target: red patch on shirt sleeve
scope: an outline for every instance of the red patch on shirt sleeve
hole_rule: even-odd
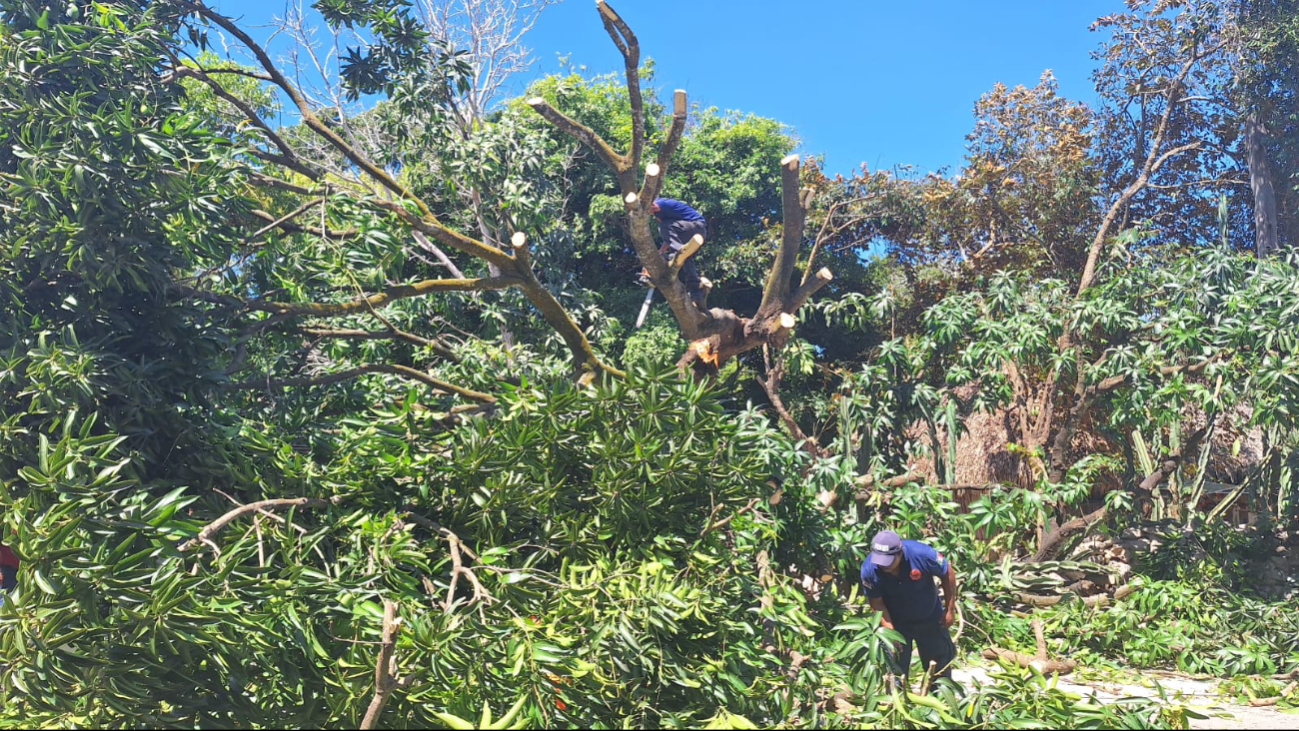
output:
[[[920,580],[922,574],[919,569],[912,569],[910,572],[910,576],[911,580],[916,581]]]

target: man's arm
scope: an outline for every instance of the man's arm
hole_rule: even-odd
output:
[[[881,625],[888,629],[895,629],[888,611],[882,598],[870,597],[869,602],[872,609],[882,613]]]
[[[945,606],[944,625],[949,627],[955,622],[955,611],[957,599],[957,581],[955,571],[949,561],[947,574],[941,577],[941,582]]]

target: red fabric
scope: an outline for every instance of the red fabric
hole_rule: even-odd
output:
[[[7,545],[0,544],[0,566],[19,567],[20,563],[19,559]]]

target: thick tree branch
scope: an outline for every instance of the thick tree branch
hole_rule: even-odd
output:
[[[642,94],[639,77],[639,64],[640,52],[638,39],[631,29],[611,7],[603,0],[597,0],[597,7],[604,27],[624,58],[626,79],[633,124],[632,145],[630,157],[627,161],[631,169],[638,169],[640,166],[645,138],[645,118]]]
[[[759,312],[763,313],[782,306],[789,291],[803,237],[806,212],[801,195],[800,182],[800,158],[796,155],[789,155],[781,161],[782,208],[783,216],[782,238],[779,250],[765,286]]]
[[[533,97],[526,102],[555,127],[581,142],[594,152],[621,178],[631,168],[626,158],[615,152],[609,144],[599,135],[588,127],[558,111],[541,97]]]
[[[1073,535],[1089,528],[1096,523],[1105,519],[1107,512],[1107,506],[1102,506],[1096,510],[1083,516],[1071,520],[1050,531],[1042,540],[1038,550],[1031,558],[1031,562],[1040,562],[1054,559],[1065,541]]]
[[[430,216],[422,217],[411,212],[398,201],[384,200],[372,200],[371,203],[394,214],[413,229],[429,236],[441,243],[457,250],[488,262],[506,271],[511,271],[514,267],[514,260],[501,249],[473,239],[443,226]]]
[[[817,271],[815,277],[806,280],[788,297],[787,309],[792,312],[802,307],[814,293],[830,283],[833,278],[833,274],[826,266]]]
[[[639,200],[652,203],[661,190],[671,161],[680,143],[687,120],[687,96],[684,90],[679,89],[674,92],[674,109],[672,121],[668,134],[658,154],[656,163],[647,166],[646,177],[639,196]]]

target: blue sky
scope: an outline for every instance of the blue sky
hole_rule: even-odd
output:
[[[910,0],[800,0],[612,0],[612,4],[639,35],[643,54],[657,61],[657,83],[664,91],[684,87],[696,103],[770,116],[790,126],[801,141],[800,152],[825,155],[828,172],[850,173],[864,162],[874,169],[912,163],[921,172],[961,164],[975,100],[996,83],[1034,85],[1045,68],[1054,70],[1064,96],[1090,103],[1094,98],[1089,76],[1094,64],[1089,55],[1100,39],[1087,28],[1098,16],[1122,10],[1121,0]],[[529,80],[560,69],[561,55],[594,73],[621,71],[621,59],[605,33],[592,0],[568,0],[547,9],[526,41],[538,61],[518,82],[520,92]],[[251,24],[265,23],[284,10],[282,0],[213,0],[212,5]],[[268,29],[253,35],[264,40]]]

